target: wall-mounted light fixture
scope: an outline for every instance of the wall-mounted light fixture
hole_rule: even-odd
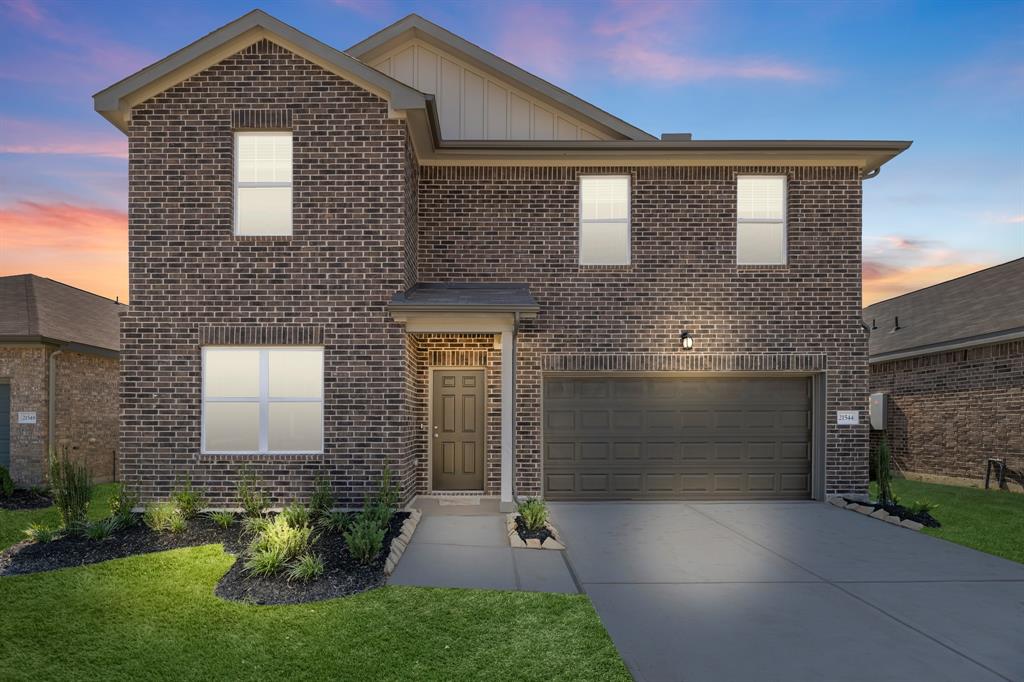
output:
[[[680,341],[682,346],[684,350],[689,350],[693,348],[694,341],[693,337],[689,332],[684,330],[680,332]]]

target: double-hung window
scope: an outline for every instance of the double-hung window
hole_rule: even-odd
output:
[[[579,265],[628,265],[630,261],[630,176],[591,175],[580,177]]]
[[[737,177],[737,239],[736,243],[737,263],[743,265],[770,265],[785,264],[787,258],[786,237],[786,176],[741,175]]]
[[[288,132],[235,132],[235,150],[234,227],[236,235],[275,235],[286,236],[292,234],[292,134]]]
[[[213,454],[260,454],[321,453],[323,449],[323,347],[242,347],[210,346],[203,348],[202,387],[202,452]]]

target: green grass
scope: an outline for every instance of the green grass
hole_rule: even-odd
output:
[[[893,491],[902,506],[909,506],[916,501],[926,501],[939,506],[929,513],[943,525],[938,529],[924,528],[924,533],[1018,562],[1024,563],[1024,495],[1003,491],[942,485],[896,478],[893,482]],[[870,491],[873,497],[878,493],[873,483]]]
[[[75,679],[131,680],[290,679],[392,680],[630,680],[629,676],[587,597],[535,593],[388,587],[342,599],[292,606],[254,606],[219,600],[212,589],[234,560],[218,544],[146,555],[48,573],[0,578],[0,600],[4,614],[0,622],[4,680]]]
[[[14,511],[0,510],[0,551],[25,538],[23,532],[26,527],[35,522],[41,523],[55,527],[59,526],[59,518],[56,508],[51,506],[43,509],[20,511]],[[89,516],[91,520],[99,520],[109,515],[109,501],[114,491],[115,484],[102,484],[95,486],[89,510]]]

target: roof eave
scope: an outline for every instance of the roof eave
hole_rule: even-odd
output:
[[[991,345],[1024,339],[1024,327],[1012,329],[937,343],[927,344],[875,354],[869,356],[869,364],[875,364],[883,362],[964,349],[979,346]]]

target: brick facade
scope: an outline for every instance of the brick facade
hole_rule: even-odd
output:
[[[870,391],[888,393],[889,405],[886,434],[899,469],[910,473],[979,480],[984,477],[987,457],[1004,458],[1018,486],[1024,473],[1024,340],[875,363],[870,366]],[[872,432],[872,446],[877,447],[883,432]]]
[[[56,370],[56,415],[55,448],[59,451],[66,448],[70,458],[86,464],[95,482],[108,482],[116,479],[118,424],[118,360],[114,358],[65,350],[54,359]],[[49,418],[49,360],[56,347],[42,345],[0,346],[0,381],[10,384],[11,396],[10,432],[11,436],[11,474],[17,484],[26,486],[44,484],[47,478]],[[17,412],[36,412],[36,424],[18,424]]]

